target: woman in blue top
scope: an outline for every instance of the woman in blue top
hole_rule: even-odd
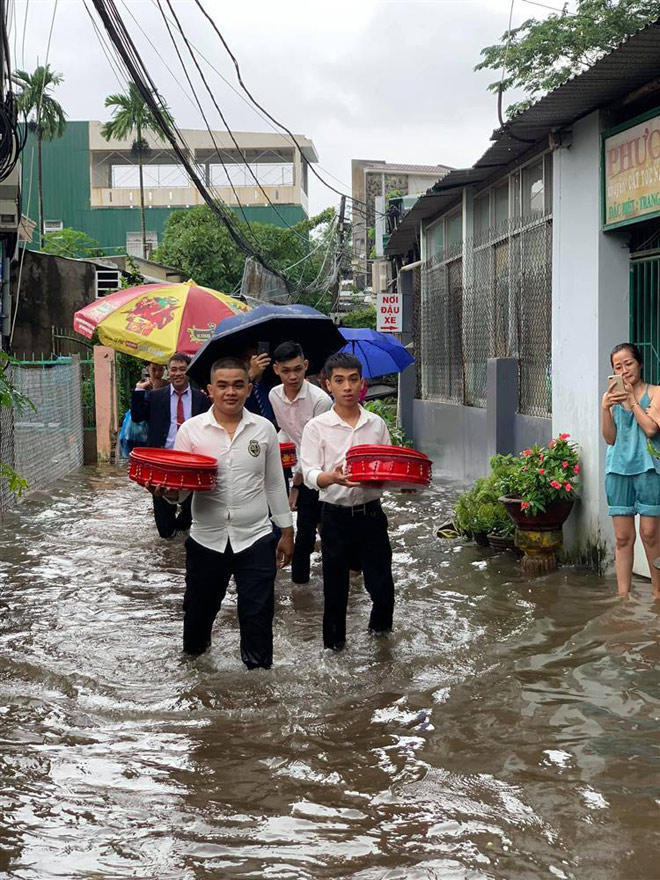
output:
[[[616,383],[612,381],[602,399],[602,434],[608,445],[606,463],[606,494],[616,538],[615,564],[619,595],[628,595],[631,586],[635,537],[635,515],[640,514],[640,534],[652,575],[653,598],[660,598],[660,573],[652,564],[660,553],[660,461],[648,452],[649,437],[656,447],[659,427],[647,412],[656,388],[642,381],[642,358],[638,347],[630,342],[616,345],[610,356],[614,374],[623,378],[624,392],[616,391]]]

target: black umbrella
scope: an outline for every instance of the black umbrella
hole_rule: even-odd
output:
[[[203,345],[193,359],[188,370],[189,376],[203,388],[208,384],[211,365],[220,357],[233,355],[243,357],[247,350],[257,350],[259,343],[267,343],[271,356],[276,346],[282,342],[290,340],[300,343],[309,362],[309,373],[316,373],[321,370],[328,356],[340,350],[346,343],[339,330],[330,318],[313,308],[301,305],[261,305],[245,313],[227,318],[219,323],[212,338]]]

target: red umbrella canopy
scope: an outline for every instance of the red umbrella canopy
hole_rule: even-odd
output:
[[[193,356],[203,343],[212,337],[217,325],[226,318],[250,310],[244,302],[217,291],[196,285],[193,281],[179,284],[154,283],[128,288],[98,299],[75,313],[73,326],[76,331],[90,339],[97,330],[101,342],[117,350],[152,362],[166,363],[177,350]]]

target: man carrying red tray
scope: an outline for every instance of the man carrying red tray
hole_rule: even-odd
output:
[[[273,369],[282,382],[269,392],[269,400],[280,428],[295,445],[298,458],[304,428],[310,420],[331,408],[333,402],[326,392],[304,380],[309,365],[301,346],[291,340],[277,346],[273,353]],[[300,464],[294,469],[289,498],[291,510],[297,510],[296,531],[291,576],[293,583],[304,584],[310,581],[310,557],[315,547],[317,527],[320,519],[320,506],[318,490],[305,487]]]
[[[275,428],[268,420],[243,408],[251,390],[247,365],[240,359],[226,356],[212,364],[208,393],[212,403],[211,410],[183,422],[177,434],[174,450],[215,457],[218,462],[217,485],[210,491],[193,493],[192,526],[186,545],[186,590],[184,598],[183,652],[194,655],[203,653],[210,645],[213,622],[220,609],[231,575],[236,579],[242,660],[249,669],[272,666],[272,624],[274,608],[274,585],[278,564],[281,569],[290,561],[293,550],[293,530]],[[188,494],[147,485],[148,489],[175,504]],[[276,546],[272,522],[279,526],[282,536]]]
[[[339,352],[327,359],[324,370],[335,404],[329,411],[311,420],[304,429],[301,446],[301,464],[305,483],[311,489],[319,488],[322,506],[321,535],[324,595],[323,635],[324,647],[338,650],[344,646],[346,638],[346,618],[351,560],[361,560],[365,586],[373,602],[368,629],[376,636],[391,632],[394,606],[394,587],[391,568],[392,553],[387,529],[388,523],[380,502],[381,488],[362,486],[349,480],[343,468],[347,452],[351,447],[364,444],[390,444],[389,431],[380,416],[363,409],[358,403],[363,384],[361,361],[353,355]]]

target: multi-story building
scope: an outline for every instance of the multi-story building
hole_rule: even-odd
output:
[[[101,133],[102,123],[94,121],[68,122],[64,137],[43,144],[43,195],[45,232],[71,227],[83,231],[99,242],[110,254],[122,252],[142,256],[139,171],[132,138],[105,140]],[[238,150],[227,131],[183,130],[182,134],[203,179],[219,198],[250,222],[262,222],[280,226],[293,225],[308,217],[307,162],[318,162],[315,146],[307,137],[296,135],[306,162],[288,137],[276,133],[234,132]],[[161,241],[166,220],[173,210],[204,204],[202,196],[193,185],[167,142],[149,134],[145,137],[150,149],[144,161],[147,249],[151,252]],[[34,221],[38,216],[36,161],[31,161],[31,143],[28,139],[23,162],[23,211]]]
[[[351,163],[352,173],[352,234],[354,282],[360,289],[371,283],[373,261],[382,255],[381,247],[376,248],[376,228],[387,210],[387,197],[393,194],[401,197],[423,194],[436,182],[451,170],[447,165],[417,165],[390,163],[380,160],[353,159]]]

